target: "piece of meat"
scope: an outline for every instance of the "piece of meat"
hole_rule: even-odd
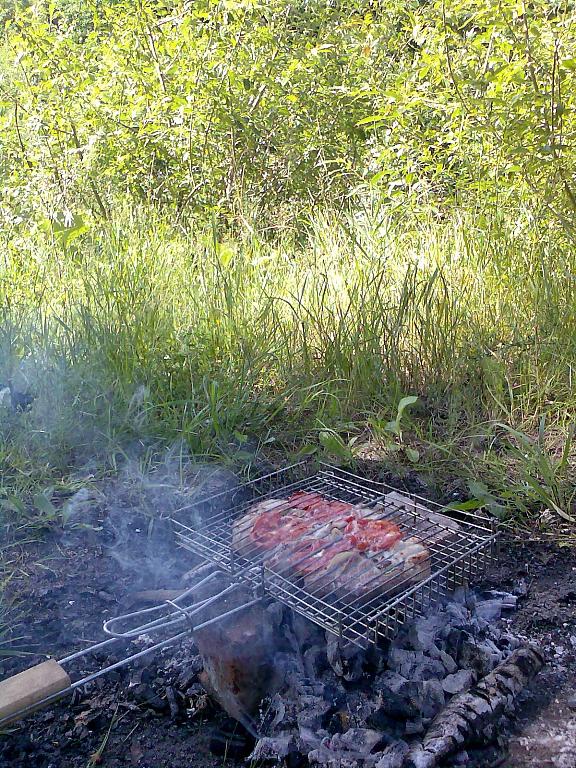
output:
[[[391,550],[383,551],[377,557],[369,557],[353,549],[337,554],[327,563],[305,578],[305,586],[319,596],[355,603],[362,605],[380,595],[390,595],[418,583],[430,575],[430,560],[428,550],[414,539],[407,539],[394,546]]]
[[[303,579],[305,587],[317,595],[364,604],[380,594],[392,594],[402,588],[406,588],[426,578],[430,572],[430,553],[416,538],[404,538],[400,527],[389,520],[373,518],[378,509],[331,500],[312,492],[299,492],[286,499],[272,499],[257,503],[233,524],[233,549],[243,556],[264,555],[265,565],[276,574]]]
[[[328,522],[337,524],[343,527],[352,518],[350,512],[354,509],[352,505],[342,502],[326,499],[316,493],[298,492],[287,499],[272,499],[259,502],[251,506],[247,514],[233,522],[232,545],[235,551],[246,556],[273,549],[283,543],[301,538],[310,532],[318,530]]]
[[[388,520],[356,516],[349,521],[344,530],[344,535],[353,547],[362,552],[377,552],[390,549],[395,544],[402,539],[402,533],[399,527],[394,523]]]
[[[336,554],[349,550],[349,545],[347,541],[341,538],[333,537],[319,537],[309,536],[299,541],[287,542],[277,548],[271,558],[266,561],[265,565],[275,572],[284,575],[288,573],[296,576],[303,577],[327,566]]]
[[[305,587],[316,596],[363,604],[383,591],[382,572],[374,562],[355,550],[349,549],[334,555],[329,563],[309,574],[305,579]]]
[[[244,556],[267,550],[265,542],[255,540],[252,534],[255,526],[262,515],[266,515],[271,512],[288,509],[290,505],[286,499],[270,499],[253,504],[247,513],[235,520],[232,525],[232,549],[239,554]]]
[[[327,499],[319,494],[311,492],[296,492],[289,497],[289,501],[297,508],[309,512],[316,522],[327,522],[332,520],[343,519],[354,513],[355,507],[349,503]]]

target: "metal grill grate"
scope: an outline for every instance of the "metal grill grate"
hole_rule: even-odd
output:
[[[457,512],[457,519],[447,516],[439,505],[416,496],[404,494],[385,484],[365,480],[351,473],[326,465],[312,477],[297,478],[302,465],[296,465],[243,485],[234,491],[217,494],[187,507],[194,524],[173,520],[180,545],[213,562],[232,575],[261,587],[264,593],[280,601],[324,628],[359,645],[394,635],[404,623],[428,610],[458,586],[477,578],[496,557],[497,530],[493,519],[476,513]],[[401,529],[403,536],[424,546],[430,555],[425,571],[421,566],[402,571],[390,566],[383,553],[370,556],[384,577],[378,578],[378,588],[366,589],[360,598],[354,587],[354,577],[350,576],[350,583],[333,590],[314,588],[292,568],[271,562],[269,551],[265,554],[248,543],[241,548],[241,555],[232,549],[233,524],[243,516],[255,501],[284,498],[297,491],[320,494],[331,500],[364,505],[367,518],[391,520]]]

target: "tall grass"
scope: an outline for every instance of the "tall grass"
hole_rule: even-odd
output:
[[[94,228],[68,246],[44,236],[5,240],[2,273],[3,311],[0,378],[37,396],[29,413],[3,413],[5,478],[41,465],[47,475],[95,455],[109,456],[131,436],[183,437],[196,455],[220,455],[249,441],[275,441],[287,449],[318,445],[318,433],[327,428],[345,437],[369,434],[374,418],[390,418],[403,394],[419,394],[422,405],[413,426],[422,441],[453,449],[463,435],[487,430],[487,424],[503,422],[529,431],[544,412],[560,433],[574,411],[573,365],[576,358],[576,256],[557,233],[543,230],[520,211],[486,220],[471,214],[444,220],[393,220],[376,211],[345,218],[329,212],[316,214],[303,238],[290,233],[267,240],[253,225],[232,236],[210,228],[182,231],[148,213],[124,211],[107,227]],[[470,473],[478,470],[477,456],[471,454]]]

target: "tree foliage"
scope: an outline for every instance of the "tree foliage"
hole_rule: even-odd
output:
[[[309,0],[305,2],[242,0],[90,0],[41,0],[8,15],[1,96],[3,208],[14,216],[35,216],[39,207],[49,216],[71,217],[84,208],[106,218],[118,200],[127,197],[170,208],[178,218],[190,213],[232,213],[247,200],[267,215],[281,216],[281,210],[327,201],[343,203],[363,184],[372,183],[387,198],[444,206],[452,201],[499,201],[512,195],[541,203],[571,227],[576,214],[575,89],[576,70],[574,13],[571,2],[504,0],[444,0],[429,2],[392,0],[386,5],[365,0]]]

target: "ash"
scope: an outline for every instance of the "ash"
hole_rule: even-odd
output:
[[[452,697],[466,690],[520,646],[520,639],[507,632],[505,614],[516,606],[516,598],[509,593],[493,592],[477,595],[461,590],[435,612],[414,621],[392,641],[364,650],[356,646],[341,644],[337,637],[324,632],[307,620],[277,604],[267,607],[271,620],[277,627],[280,640],[274,661],[282,683],[274,693],[265,697],[260,710],[259,732],[267,734],[258,740],[250,757],[254,761],[295,765],[306,763],[331,767],[362,766],[380,768],[401,768],[411,745],[418,740]],[[456,759],[466,763],[467,754],[461,753]]]

